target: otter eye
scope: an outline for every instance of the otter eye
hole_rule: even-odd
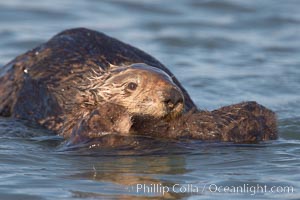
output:
[[[127,89],[132,90],[132,91],[136,90],[137,86],[137,84],[133,82],[131,82],[127,85]]]

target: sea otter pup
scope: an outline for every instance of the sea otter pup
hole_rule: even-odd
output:
[[[55,36],[47,42],[18,57],[3,67],[0,79],[0,116],[14,117],[34,122],[65,137],[74,143],[79,142],[84,138],[96,140],[105,138],[109,135],[115,135],[125,137],[136,135],[141,135],[160,138],[179,139],[183,138],[215,141],[256,142],[262,140],[275,139],[277,135],[275,114],[266,108],[254,102],[246,102],[222,108],[211,112],[198,110],[186,91],[170,71],[156,59],[136,48],[98,32],[82,28],[77,28],[64,31]]]

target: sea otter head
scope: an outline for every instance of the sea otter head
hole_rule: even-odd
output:
[[[119,105],[125,107],[128,112],[134,116],[147,116],[157,118],[174,118],[182,113],[184,106],[184,99],[182,91],[175,84],[170,76],[161,70],[142,63],[134,64],[128,66],[120,66],[122,67],[112,66],[108,74],[101,84],[94,85],[95,93],[98,97],[101,97],[100,100]]]

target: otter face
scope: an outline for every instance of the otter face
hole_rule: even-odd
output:
[[[111,70],[111,74],[105,81],[103,85],[99,86],[97,93],[107,102],[113,103],[125,107],[128,112],[136,116],[142,115],[145,116],[149,116],[157,118],[174,118],[182,113],[184,106],[184,98],[181,91],[173,82],[170,76],[161,70],[144,64],[135,64],[125,67],[118,67]]]

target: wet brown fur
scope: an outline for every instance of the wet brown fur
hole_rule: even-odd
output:
[[[113,133],[125,137],[129,135],[144,135],[152,137],[175,139],[193,139],[215,141],[254,142],[277,138],[276,119],[275,114],[266,108],[254,102],[246,102],[225,107],[210,112],[198,110],[185,90],[171,72],[156,59],[138,49],[95,31],[81,28],[63,31],[44,44],[18,57],[3,67],[0,79],[0,116],[14,117],[35,122],[69,139],[75,143],[81,141],[81,138],[100,138],[105,135]],[[101,104],[93,92],[86,92],[85,87],[92,87],[90,80],[92,71],[101,74],[97,77],[105,76],[112,66],[127,66],[134,63],[144,63],[164,71],[181,91],[184,97],[184,114],[180,116],[166,120],[158,119],[151,116],[133,116],[122,106],[107,103]]]

